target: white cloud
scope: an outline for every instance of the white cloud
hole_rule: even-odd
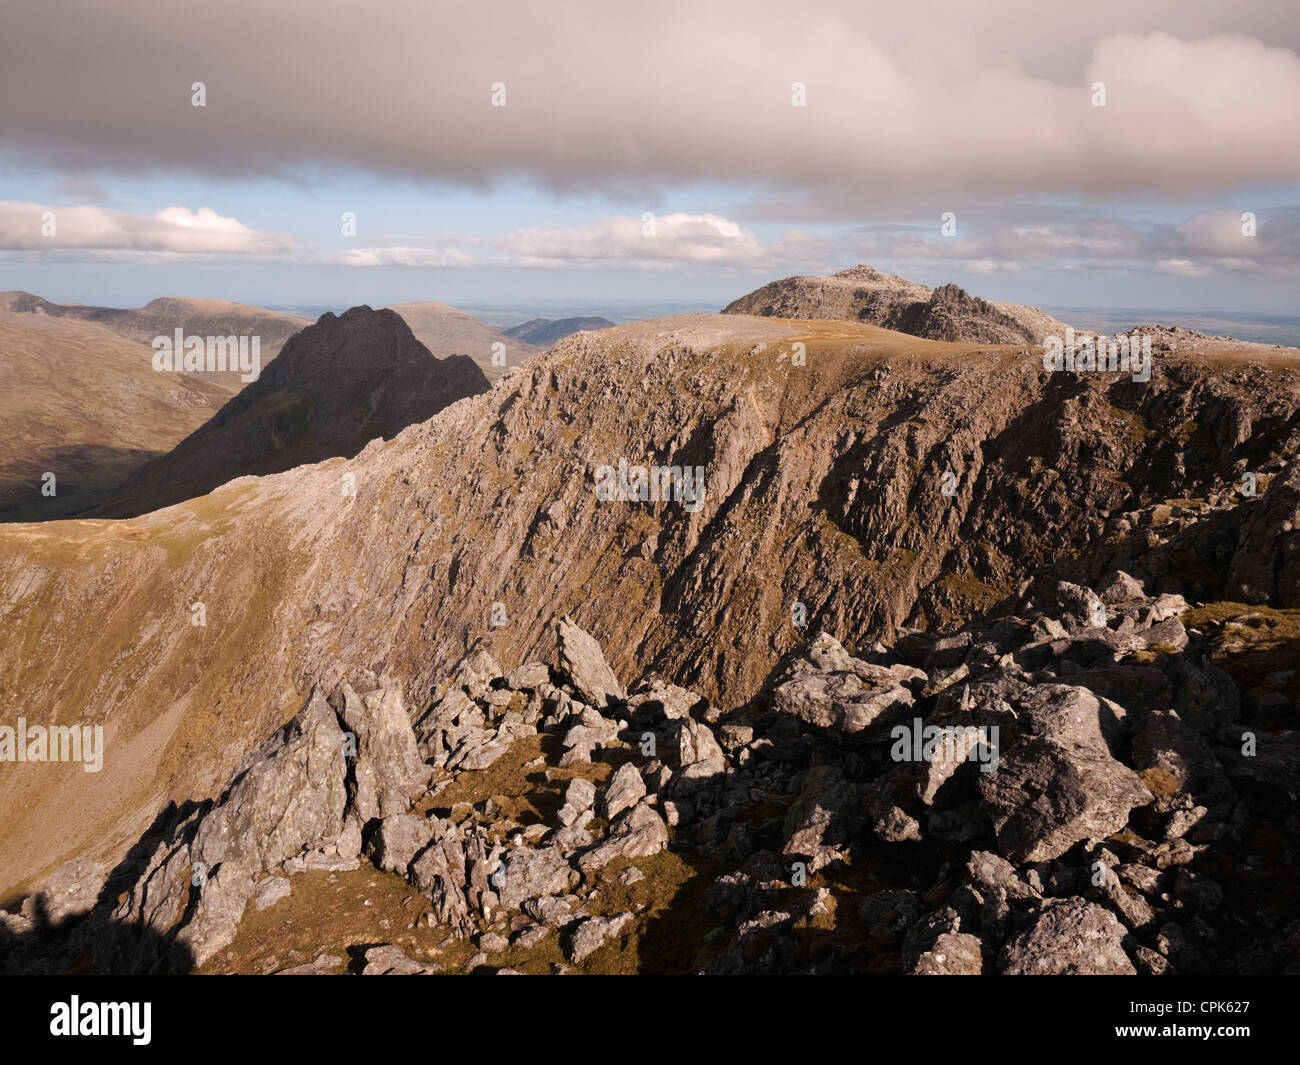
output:
[[[833,244],[797,230],[788,230],[776,244],[764,244],[751,231],[717,214],[692,214],[677,212],[654,216],[652,220],[623,216],[602,217],[582,226],[537,226],[474,241],[482,251],[474,257],[455,249],[404,246],[354,249],[330,257],[328,261],[355,266],[507,266],[533,268],[600,268],[663,270],[694,267],[726,269],[763,270],[828,267],[834,264]]]
[[[292,237],[254,230],[205,206],[193,212],[184,207],[166,207],[152,216],[88,205],[60,206],[0,200],[0,252],[55,253],[66,258],[68,253],[128,253],[137,258],[151,255],[186,256],[218,256],[277,255],[289,252],[296,245]]]
[[[1202,277],[1207,276],[1213,272],[1210,268],[1188,260],[1174,259],[1159,260],[1155,265],[1155,270],[1160,273],[1188,277]]]
[[[373,266],[462,267],[473,265],[473,260],[467,255],[455,249],[438,249],[401,246],[352,249],[334,256],[329,260],[343,265],[364,267]]]
[[[733,221],[714,214],[688,214],[679,212],[644,218],[622,216],[603,218],[581,227],[530,227],[497,238],[491,243],[508,253],[513,264],[531,266],[594,266],[611,264],[652,269],[688,265],[722,267],[760,268],[773,265],[785,258],[784,246],[766,247],[749,231]]]

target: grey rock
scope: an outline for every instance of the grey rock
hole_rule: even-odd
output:
[[[348,791],[350,804],[361,823],[403,812],[423,790],[425,772],[400,691],[394,682],[359,696],[347,683],[339,685],[330,700],[344,727],[356,736],[356,755],[349,768]]]
[[[566,615],[557,624],[560,673],[583,700],[596,707],[603,707],[626,700],[626,694],[623,687],[606,661],[598,642]]]
[[[417,854],[431,842],[438,828],[438,823],[411,813],[403,813],[388,817],[378,824],[366,844],[366,855],[380,869],[404,875]]]
[[[1111,756],[1105,736],[1105,714],[1113,717],[1115,709],[1081,688],[1047,684],[1026,694],[1013,727],[1003,728],[1003,748],[998,769],[990,773],[978,773],[977,786],[992,819],[1000,852],[1015,862],[1033,862],[1054,859],[1082,840],[1107,837],[1123,828],[1133,807],[1148,804],[1153,798],[1136,773]],[[1006,741],[1008,732],[1013,740],[1008,748]]]
[[[971,934],[957,932],[941,934],[929,949],[921,953],[912,961],[907,971],[912,975],[980,975],[983,970],[981,939]]]
[[[510,673],[507,682],[509,688],[516,691],[525,690],[532,691],[539,690],[545,685],[549,685],[551,679],[549,666],[541,662],[529,662],[520,666]]]
[[[502,859],[503,875],[497,889],[500,905],[508,909],[519,909],[527,899],[566,893],[576,881],[576,874],[570,865],[556,849],[519,847],[507,851]]]
[[[577,777],[571,781],[565,795],[565,801],[557,815],[561,823],[566,826],[572,825],[591,810],[595,800],[596,790],[594,784],[584,778]]]
[[[87,913],[94,907],[108,876],[108,868],[100,863],[84,858],[76,858],[62,865],[50,876],[36,896],[36,908],[41,913],[42,921],[56,926]]]
[[[254,877],[311,847],[314,842],[336,840],[342,831],[346,801],[344,739],[336,715],[317,688],[293,720],[250,755],[225,800],[200,821],[188,858],[208,872],[192,916],[178,936],[199,965],[232,941],[248,900],[254,892]],[[189,892],[189,882],[179,878],[169,891]]]
[[[609,917],[594,917],[582,921],[573,932],[569,939],[568,948],[569,960],[575,964],[579,964],[610,940],[617,936],[633,919],[631,913],[622,913]]]
[[[575,896],[544,896],[525,900],[522,906],[522,911],[544,926],[552,929],[561,928],[575,919],[575,910],[579,902]]]
[[[899,665],[887,668],[870,664],[850,656],[834,638],[824,633],[819,635],[799,657],[784,670],[783,678],[772,690],[772,708],[815,726],[853,733],[871,730],[873,735],[886,734],[889,728],[911,712],[915,697],[906,685],[910,682],[925,683],[927,675],[912,667]]]
[[[625,763],[616,770],[602,793],[600,806],[601,814],[606,820],[612,822],[619,814],[635,805],[646,795],[647,791],[644,781],[636,766],[630,763]]]
[[[368,948],[364,954],[365,964],[361,975],[431,975],[443,971],[441,966],[435,964],[419,962],[412,959],[398,946],[389,944]]]
[[[288,878],[273,876],[264,879],[257,884],[254,902],[256,909],[260,911],[269,908],[282,899],[290,895],[291,891],[291,884]]]
[[[579,868],[585,873],[599,869],[617,857],[639,858],[653,856],[667,847],[668,841],[667,825],[655,811],[646,805],[637,805],[623,813],[613,824],[608,838],[580,856],[578,860]]]
[[[999,968],[1002,973],[1010,975],[1136,975],[1136,970],[1122,947],[1125,930],[1113,914],[1100,906],[1076,897],[1047,902],[1032,926],[1006,943],[999,956]]]
[[[469,901],[464,890],[468,880],[465,849],[454,826],[449,822],[439,822],[436,826],[434,841],[415,859],[410,868],[412,883],[431,901],[435,918],[441,924],[446,924],[457,938],[467,938],[472,928]]]
[[[327,954],[321,954],[310,962],[275,971],[274,975],[292,976],[297,975],[325,975],[333,973],[342,963],[344,959],[338,956]]]

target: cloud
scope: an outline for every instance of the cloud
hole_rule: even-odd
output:
[[[455,249],[446,250],[401,246],[352,249],[334,256],[329,260],[342,265],[367,267],[376,266],[459,267],[474,265],[471,257]]]
[[[967,227],[958,215],[958,237],[941,237],[937,218],[934,227],[892,225],[861,227],[847,233],[840,247],[852,257],[866,261],[918,262],[945,261],[976,273],[1019,271],[1029,264],[1111,270],[1122,264],[1149,266],[1162,273],[1199,277],[1221,272],[1266,275],[1300,274],[1300,215],[1293,211],[1265,212],[1254,219],[1255,235],[1248,235],[1243,211],[1220,210],[1193,214],[1179,223],[1139,223],[1124,219],[1078,218],[1066,223],[1025,225],[989,216],[979,218],[980,234],[963,237]]]
[[[1243,185],[1300,181],[1300,26],[1289,0],[1234,6],[1171,0],[1105,0],[1063,8],[1045,20],[1037,0],[993,0],[979,5],[923,0],[890,10],[845,0],[810,0],[795,7],[782,0],[663,0],[652,20],[634,6],[500,0],[489,6],[419,0],[372,0],[363,17],[321,0],[201,0],[187,7],[184,47],[177,47],[173,5],[153,0],[106,8],[96,0],[52,0],[10,11],[0,47],[0,114],[9,155],[21,163],[101,171],[182,170],[210,177],[288,176],[335,168],[476,186],[521,178],[554,190],[641,191],[650,203],[668,184],[743,181],[797,208],[879,213],[899,204],[941,211],[972,197],[1150,195],[1186,201]],[[1106,83],[1106,107],[1091,106],[1092,82]],[[191,107],[191,85],[205,83],[207,106]],[[507,107],[492,107],[491,86],[505,84]],[[794,82],[806,86],[806,107],[791,106]]]
[[[70,253],[79,253],[83,256],[141,260],[153,257],[281,255],[290,251],[296,242],[289,236],[253,230],[204,206],[193,212],[184,207],[167,207],[152,216],[86,205],[64,207],[0,200],[0,251],[68,258]]]
[[[85,203],[104,203],[108,198],[108,193],[103,187],[93,180],[75,177],[63,177],[58,180],[54,189],[54,195],[61,200]]]
[[[454,248],[397,246],[353,249],[326,257],[326,261],[352,266],[576,268],[607,268],[657,270],[700,268],[756,271],[803,268],[813,269],[830,268],[835,262],[835,244],[794,229],[786,231],[778,242],[766,244],[736,222],[714,214],[676,214],[604,217],[582,226],[534,226],[495,236],[468,238],[478,251],[472,256]]]
[[[1200,277],[1207,276],[1213,272],[1210,268],[1200,265],[1189,260],[1171,260],[1161,260],[1155,264],[1155,270],[1160,273],[1188,277]]]
[[[507,253],[511,265],[592,267],[612,264],[640,269],[665,269],[688,266],[757,270],[825,260],[822,246],[796,232],[788,233],[779,245],[766,246],[738,223],[714,214],[690,214],[678,212],[657,216],[649,212],[641,218],[622,216],[604,218],[582,227],[530,227],[497,238],[490,243]]]

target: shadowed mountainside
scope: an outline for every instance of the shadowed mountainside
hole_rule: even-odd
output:
[[[424,421],[452,402],[488,390],[488,381],[468,356],[433,357],[395,312],[358,306],[339,317],[326,313],[317,323],[296,334],[259,377],[167,455],[150,462],[133,474],[95,516],[131,516],[201,495],[236,477],[274,473],[337,456],[352,457],[373,438],[390,438],[412,423]]]
[[[603,317],[573,317],[556,320],[541,318],[535,318],[515,326],[504,329],[505,335],[522,340],[540,347],[547,347],[561,339],[576,332],[588,330],[598,330],[612,327],[615,323]]]
[[[150,347],[123,339],[101,325],[72,318],[0,311],[0,416],[9,442],[0,456],[0,521],[46,521],[84,511],[104,501],[125,477],[144,462],[166,452],[218,410],[231,393],[218,382],[201,380],[197,375],[155,372]],[[53,494],[43,494],[47,473],[54,475]]]

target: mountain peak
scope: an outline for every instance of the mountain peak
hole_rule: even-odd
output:
[[[472,360],[461,355],[438,360],[414,336],[404,319],[392,310],[376,310],[362,304],[337,316],[330,312],[292,337],[261,373],[213,417],[168,454],[143,466],[126,482],[100,516],[120,516],[156,509],[205,493],[235,477],[273,473],[338,456],[352,457],[374,438],[389,439],[407,426],[427,419],[456,400],[488,390],[490,384]]]
[[[980,300],[952,282],[935,289],[860,264],[827,276],[794,276],[766,285],[726,306],[723,313],[804,319],[854,320],[928,339],[1003,344],[1039,343],[1047,334],[1062,334],[1066,326],[1034,307]]]

